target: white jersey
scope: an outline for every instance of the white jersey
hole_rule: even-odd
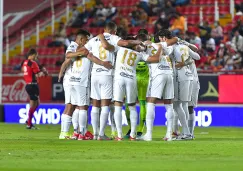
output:
[[[150,56],[144,53],[138,52],[131,49],[126,48],[122,47],[119,47],[118,49],[116,61],[115,70],[115,77],[116,79],[125,77],[128,78],[136,80],[136,67],[139,61],[144,60],[142,61],[146,61],[148,58]]]
[[[69,81],[71,75],[72,69],[71,71],[72,65],[71,63],[66,69],[65,74],[63,80],[63,85],[65,86],[69,85],[70,82]],[[70,45],[68,47],[66,51],[66,55],[68,52],[76,52],[76,51],[79,45],[75,42],[73,40]]]
[[[77,57],[73,63],[71,69],[71,75],[69,79],[70,85],[77,85],[85,87],[88,87],[89,80],[90,74],[91,63],[90,60],[85,57]]]
[[[110,61],[113,66],[115,63],[115,56],[114,52],[111,52],[103,48],[103,47],[99,39],[100,38],[94,37],[85,45],[85,48],[89,51],[93,53],[93,55],[103,61]],[[113,70],[111,69],[109,70],[102,66],[94,63],[93,66],[92,71],[92,75],[111,75],[113,74]],[[117,51],[117,44],[118,42],[121,38],[115,35],[112,35],[108,33],[104,33],[104,36],[108,43],[116,47],[115,48]]]
[[[172,62],[171,61],[170,56],[169,56],[172,51],[172,47],[167,47],[167,46],[166,42],[161,42],[163,51],[167,50],[166,51],[167,54],[163,54],[160,58],[160,62],[158,63],[154,63],[148,64],[150,73],[150,77],[154,78],[155,77],[158,75],[163,74],[173,74]],[[147,51],[146,53],[150,55],[155,55],[157,51],[158,48],[156,44],[151,44],[154,46],[148,46]]]
[[[189,67],[193,75],[193,80],[195,81],[199,81],[197,70],[194,60],[193,62],[190,66],[189,64]]]
[[[176,62],[180,62],[184,61],[188,59],[190,55],[190,51],[192,51],[188,46],[181,44],[176,44],[174,45],[173,46],[173,65],[175,77],[175,80],[180,82],[181,81],[193,80],[193,76],[191,71],[189,67],[190,66],[185,66],[179,69],[176,69],[175,66]]]

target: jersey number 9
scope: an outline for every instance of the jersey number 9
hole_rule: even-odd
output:
[[[135,61],[137,57],[136,53],[130,52],[128,56],[127,63],[127,65],[132,66],[134,66],[135,62]],[[125,61],[125,60],[127,56],[128,50],[125,50],[125,52],[121,61],[121,63],[123,63],[124,65]]]

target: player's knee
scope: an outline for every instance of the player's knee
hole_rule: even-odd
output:
[[[188,108],[189,114],[193,114],[194,110],[193,106],[189,106]]]
[[[100,112],[100,108],[98,107],[94,107],[93,105],[92,110],[91,112],[94,113],[99,113]]]
[[[109,113],[109,106],[102,106],[101,109],[101,113]]]

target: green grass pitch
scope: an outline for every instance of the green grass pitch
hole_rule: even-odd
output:
[[[0,171],[40,171],[44,170],[53,171],[69,171],[74,170],[87,171],[151,171],[178,171],[187,170],[200,171],[216,170],[234,171],[243,170],[243,128],[196,128],[195,135],[197,140],[189,141],[181,141],[165,142],[160,139],[165,133],[165,127],[154,127],[153,142],[138,142],[124,141],[120,142],[112,141],[84,141],[58,140],[60,125],[41,125],[39,130],[26,130],[24,125],[5,124],[1,123],[0,126]],[[106,134],[110,135],[110,129],[108,126]]]

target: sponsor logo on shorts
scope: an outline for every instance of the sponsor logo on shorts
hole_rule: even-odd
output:
[[[122,72],[119,74],[123,77],[124,77],[132,79],[134,78],[133,75],[130,75],[123,72]]]
[[[170,67],[169,66],[161,65],[158,67],[158,69],[163,70],[170,70]]]
[[[77,78],[73,76],[71,78],[70,76],[70,80],[69,78],[70,82],[80,82],[81,80],[81,78]]]
[[[109,70],[106,70],[102,68],[98,68],[97,70],[96,68],[96,72],[103,72],[104,71],[109,72]]]

